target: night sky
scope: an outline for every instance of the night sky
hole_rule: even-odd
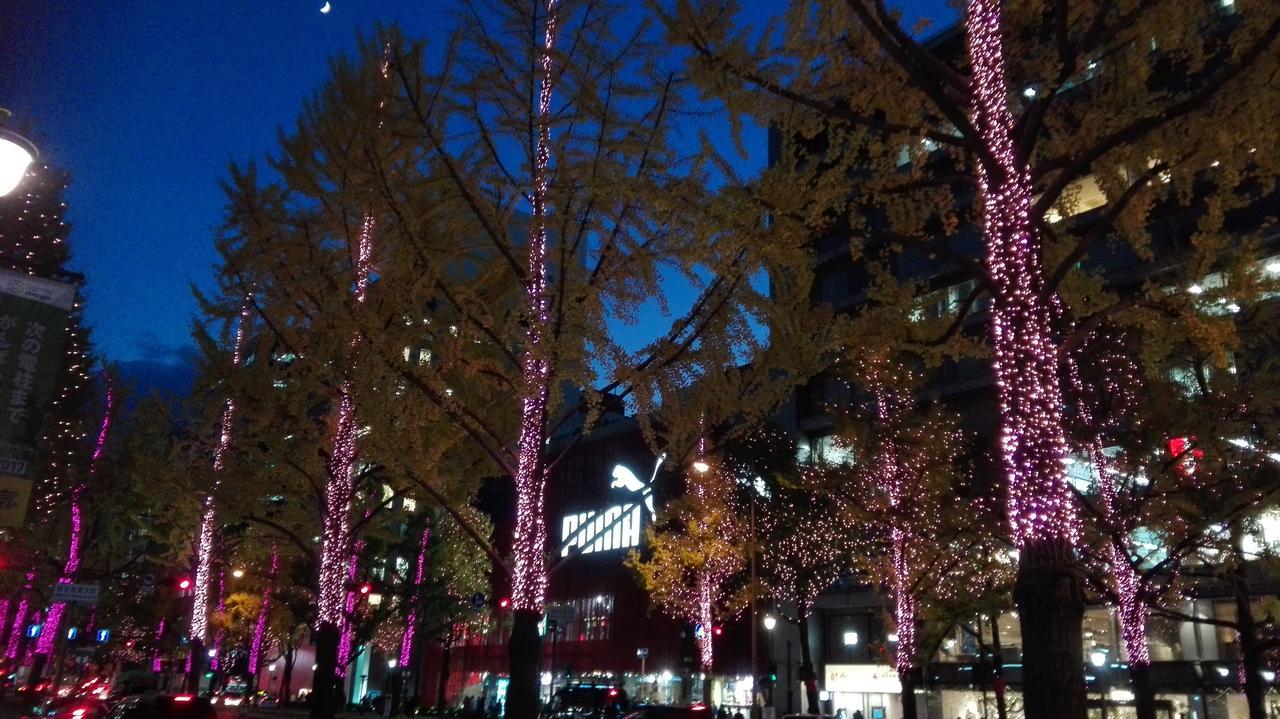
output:
[[[23,129],[41,148],[42,159],[73,174],[68,200],[75,268],[86,274],[87,315],[99,356],[131,365],[140,374],[190,364],[190,324],[197,311],[189,285],[210,286],[216,256],[211,238],[222,217],[223,198],[217,184],[229,162],[260,158],[275,149],[277,127],[291,124],[303,100],[325,81],[328,57],[354,48],[357,31],[369,34],[378,22],[399,22],[410,36],[440,38],[451,1],[332,0],[332,13],[319,13],[323,0],[130,0],[112,3],[77,0],[9,0],[0,4],[0,106],[14,111],[13,126]],[[744,0],[749,19],[761,19],[783,2]],[[938,14],[939,0],[906,0],[908,14]],[[759,140],[742,169],[757,169],[765,160],[764,133],[756,133]]]

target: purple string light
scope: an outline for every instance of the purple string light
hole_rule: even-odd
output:
[[[225,630],[219,628],[215,635],[212,653],[210,657],[210,669],[216,672],[219,668],[222,654],[222,645],[225,634]],[[218,600],[216,608],[216,612],[221,613],[225,612],[225,574],[220,573],[218,584]]]
[[[110,376],[104,372],[106,387],[105,408],[86,479],[76,485],[71,494],[71,532],[67,557],[62,573],[58,580],[59,585],[73,582],[81,561],[81,546],[83,539],[83,519],[81,502],[85,490],[96,476],[109,432],[114,402],[114,395]],[[66,609],[65,602],[54,602],[50,606],[42,629],[34,650],[36,654],[50,655],[57,640],[61,621]]]
[[[5,649],[5,657],[10,660],[14,660],[18,657],[19,646],[25,631],[25,625],[30,608],[29,597],[30,593],[33,588],[36,574],[33,570],[27,572],[25,585],[18,604],[10,630]]]
[[[363,541],[356,541],[354,550],[349,559],[346,577],[347,588],[345,594],[337,661],[335,671],[338,677],[345,677],[351,656],[354,634],[354,617],[357,600],[357,594],[354,588],[358,567],[358,557],[363,548]]]
[[[260,609],[255,625],[248,662],[248,672],[250,676],[256,676],[261,655],[262,646],[266,628],[270,604],[270,595],[273,588],[277,573],[279,560],[278,547],[273,544],[269,571],[267,581],[262,591]]]
[[[350,601],[344,590],[348,554],[352,548],[350,512],[354,496],[355,464],[359,431],[354,394],[355,388],[350,378],[344,378],[340,384],[338,408],[332,451],[327,466],[327,480],[325,489],[317,612],[317,625],[326,624],[342,629]],[[365,302],[373,271],[373,237],[376,221],[371,211],[365,213],[355,249],[353,267],[354,282],[353,295],[357,307]],[[389,77],[390,45],[384,48],[381,76],[384,81]],[[348,345],[353,354],[361,339],[357,331],[349,338]],[[340,676],[345,676],[345,664],[340,657],[337,670]],[[386,105],[384,98],[379,100],[379,109]],[[349,636],[344,642],[349,646]]]
[[[550,158],[550,120],[554,73],[552,53],[556,37],[557,20],[556,13],[557,0],[547,0],[544,37],[541,55],[541,78],[537,112],[538,134],[533,174],[532,217],[529,239],[529,275],[526,286],[529,320],[522,359],[521,428],[518,443],[518,463],[515,482],[517,496],[516,525],[513,543],[514,564],[512,586],[512,605],[517,610],[541,612],[544,606],[547,581],[545,559],[548,538],[544,514],[546,483],[542,458],[550,368],[544,343],[546,326],[549,322],[550,300],[546,287],[547,234],[546,229],[548,178]]]
[[[423,530],[421,537],[420,544],[412,586],[413,590],[410,601],[411,602],[401,639],[399,658],[399,666],[407,667],[411,659],[413,641],[416,628],[418,603],[421,599],[420,593],[424,582],[431,530],[429,523]]]
[[[196,567],[192,595],[192,611],[189,631],[191,637],[203,644],[208,638],[208,612],[216,520],[215,493],[220,484],[226,455],[231,443],[235,406],[233,399],[228,396],[224,404],[219,426],[219,440],[213,457],[214,481],[212,489],[204,498],[202,515],[197,537]],[[241,366],[243,345],[252,306],[252,295],[246,295],[243,299],[233,345],[233,366]]]
[[[8,615],[11,603],[10,599],[6,597],[0,600],[0,646],[3,646],[7,638],[6,631],[9,626],[8,621]]]
[[[884,368],[872,365],[867,371],[875,402],[876,422],[882,438],[877,451],[876,466],[877,483],[888,499],[890,514],[897,514],[903,505],[904,479],[899,464],[902,460],[901,453],[893,433],[904,398],[889,387],[882,375]],[[890,530],[891,560],[893,569],[892,590],[898,639],[894,657],[895,668],[900,672],[910,671],[914,665],[916,648],[917,600],[911,589],[911,566],[908,549],[908,533],[896,523]]]
[[[967,47],[972,71],[973,121],[994,165],[978,162],[978,176],[982,197],[987,266],[994,285],[990,324],[1003,426],[1001,444],[1007,483],[1008,515],[1014,539],[1019,548],[1044,541],[1062,541],[1073,546],[1079,534],[1079,526],[1064,467],[1067,452],[1062,420],[1057,348],[1051,336],[1051,304],[1042,297],[1043,283],[1039,241],[1030,220],[1033,194],[1028,170],[1018,157],[1013,137],[1002,43],[1000,0],[970,0],[966,19]]]
[[[161,673],[162,667],[160,643],[165,629],[165,619],[162,617],[159,621],[155,636],[156,644],[152,652],[151,671],[154,673]]]
[[[1077,399],[1077,413],[1081,422],[1093,432],[1093,439],[1087,444],[1087,453],[1098,478],[1099,507],[1103,521],[1109,529],[1122,526],[1114,467],[1104,452],[1103,439],[1106,433],[1119,427],[1121,421],[1136,401],[1136,391],[1139,383],[1138,370],[1130,358],[1096,331],[1090,332],[1080,347],[1084,349],[1097,349],[1097,357],[1092,359],[1101,377],[1101,392],[1083,379],[1080,373],[1081,360],[1069,353],[1065,359],[1070,382]],[[1105,557],[1117,599],[1117,614],[1120,621],[1121,635],[1130,664],[1147,666],[1151,661],[1146,628],[1146,609],[1141,594],[1141,581],[1125,547],[1117,539],[1108,537]]]

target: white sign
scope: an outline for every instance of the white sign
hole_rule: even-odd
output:
[[[53,602],[94,604],[98,602],[99,584],[83,584],[59,583],[54,585],[51,600]]]
[[[866,664],[828,664],[825,671],[825,690],[835,693],[891,693],[896,694],[901,692],[901,682],[894,668],[886,665]]]
[[[602,512],[590,511],[564,517],[562,521],[562,547],[561,556],[567,556],[576,548],[583,554],[634,547],[640,545],[640,528],[643,520],[641,504],[631,504],[611,507]]]
[[[616,465],[611,472],[611,488],[626,490],[634,496],[638,495],[639,502],[617,505],[601,510],[594,510],[568,515],[562,518],[561,545],[561,556],[568,556],[575,551],[584,554],[636,547],[641,543],[641,527],[647,514],[650,520],[656,516],[653,494],[653,482],[665,457],[659,457],[648,482],[643,481],[624,465]]]

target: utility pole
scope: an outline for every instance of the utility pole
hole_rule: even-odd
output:
[[[751,590],[750,635],[750,662],[752,674],[752,703],[750,713],[752,719],[761,719],[762,715],[760,703],[760,674],[758,656],[757,598],[756,594],[757,586],[756,563],[756,499],[753,491],[750,507],[750,525],[749,566]]]
[[[792,679],[792,642],[789,638],[786,643],[786,672],[787,694],[787,713],[791,715],[794,711],[794,685]]]

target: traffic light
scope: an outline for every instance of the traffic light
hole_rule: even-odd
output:
[[[509,608],[510,604],[510,599],[506,597],[502,597],[498,602],[498,606],[503,609]]]
[[[366,596],[370,594],[372,590],[372,585],[369,583],[364,583],[359,586],[359,593]]]
[[[719,636],[723,634],[723,627],[720,625],[714,625],[713,628],[713,636]]]
[[[184,577],[179,579],[177,585],[179,589],[184,591],[189,590],[192,586],[192,581],[188,578]]]
[[[778,667],[777,663],[770,663],[768,670],[768,674],[767,679],[769,683],[776,683],[778,676]]]

